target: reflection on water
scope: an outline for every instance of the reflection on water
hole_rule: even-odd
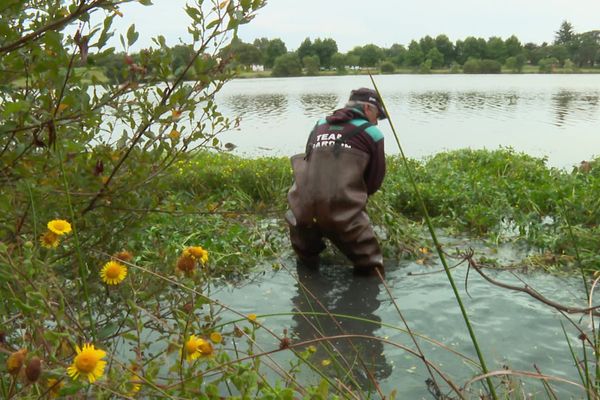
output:
[[[569,124],[575,123],[579,120],[594,120],[597,116],[599,99],[600,95],[596,94],[580,94],[572,91],[562,90],[551,97],[556,118],[554,124],[560,127]]]
[[[264,123],[268,123],[270,117],[285,113],[288,105],[288,100],[286,96],[281,94],[257,94],[253,95],[236,95],[228,97],[227,105],[229,106],[234,113],[234,115],[238,115],[245,119],[251,120],[256,119],[263,121]]]
[[[296,285],[297,293],[292,299],[294,310],[307,313],[316,312],[345,315],[380,322],[381,318],[375,315],[380,305],[380,284],[378,278],[357,278],[353,276],[350,268],[342,266],[323,266],[319,272],[301,268],[297,270],[298,281]],[[374,389],[370,376],[374,376],[377,381],[387,378],[391,374],[392,368],[386,361],[381,341],[373,339],[352,338],[354,339],[340,339],[322,342],[313,361],[319,366],[323,360],[337,359],[343,372],[347,371],[352,378],[347,384],[352,385],[352,380],[365,390]],[[357,320],[328,316],[294,315],[294,333],[301,341],[344,334],[362,335],[372,337],[380,325]],[[336,368],[336,363],[332,363],[330,370]],[[345,376],[344,372],[337,376]]]
[[[311,117],[318,118],[329,113],[337,107],[340,100],[337,95],[333,94],[304,94],[299,98],[304,108],[304,114]]]
[[[495,149],[507,146],[534,156],[547,158],[549,166],[568,168],[594,156],[600,148],[600,133],[598,129],[600,121],[600,75],[536,75],[467,76],[463,75],[388,75],[375,77],[407,155],[417,159],[443,151],[466,148],[480,148]],[[343,105],[352,89],[372,85],[368,77],[360,76],[312,77],[277,79],[234,80],[226,85],[216,99],[223,113],[230,117],[241,116],[240,130],[226,133],[223,140],[237,144],[235,153],[245,156],[288,156],[302,151],[308,134],[315,121]],[[386,138],[393,139],[393,134],[387,121],[380,121],[379,126]],[[386,152],[392,154],[400,152],[391,139],[386,142]]]

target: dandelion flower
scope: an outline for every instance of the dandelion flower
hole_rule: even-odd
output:
[[[64,386],[63,382],[58,380],[54,378],[48,378],[46,384],[47,387],[49,391],[50,396],[54,398],[59,396],[61,388]]]
[[[101,360],[107,355],[105,351],[95,348],[93,344],[84,344],[81,350],[78,345],[76,348],[77,354],[73,361],[73,364],[67,368],[67,373],[75,380],[82,376],[87,378],[90,383],[93,383],[96,379],[101,377],[104,373],[104,369],[106,365],[106,361]]]
[[[208,260],[208,251],[207,251],[200,246],[191,246],[193,247],[189,247],[184,250],[184,255],[191,256],[194,260],[202,262],[202,264],[206,264]]]
[[[45,234],[40,237],[40,242],[43,247],[50,249],[56,248],[59,244],[60,243],[59,236],[53,232],[48,230]]]
[[[252,313],[247,315],[247,319],[252,322],[256,322],[257,316],[255,313]]]
[[[48,229],[57,235],[61,236],[62,235],[70,233],[72,229],[70,223],[65,220],[56,219],[58,220],[53,220],[49,221],[47,225]]]
[[[176,265],[177,269],[181,271],[182,272],[189,274],[194,272],[195,264],[196,263],[194,259],[190,256],[188,256],[184,254],[180,257],[179,258]]]
[[[210,339],[213,343],[217,344],[222,342],[223,339],[221,333],[215,331],[210,334]]]
[[[109,285],[116,285],[122,282],[125,278],[127,274],[127,267],[120,263],[115,261],[109,261],[103,266],[101,270],[100,275],[103,281],[104,282]]]
[[[206,357],[212,355],[213,351],[214,351],[211,343],[203,338],[198,337],[192,334],[185,345],[186,358],[188,361],[192,361],[200,357]]]
[[[199,346],[204,339],[199,338],[192,334],[185,344],[185,349],[186,357],[187,361],[192,361],[196,359],[202,355],[199,349]]]

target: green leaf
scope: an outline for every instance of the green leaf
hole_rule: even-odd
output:
[[[127,32],[128,47],[129,46],[130,46],[136,42],[139,37],[139,33],[135,31],[135,24],[132,24],[129,28]]]
[[[26,110],[30,107],[30,103],[27,101],[22,100],[24,101],[11,102],[6,104],[3,111],[3,116],[8,117],[12,114],[13,114]]]

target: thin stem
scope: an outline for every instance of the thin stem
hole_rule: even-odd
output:
[[[405,169],[409,178],[409,180],[422,211],[431,237],[443,266],[466,325],[472,342],[477,354],[483,372],[487,375],[488,371],[486,363],[480,348],[465,307],[463,303],[442,249],[442,246],[439,241],[436,234],[426,206],[421,195],[417,184],[395,129],[389,113],[373,77],[369,71],[369,76],[378,95],[388,118],[389,123],[397,143]],[[491,378],[488,376],[486,380],[488,388],[494,400],[498,400]]]

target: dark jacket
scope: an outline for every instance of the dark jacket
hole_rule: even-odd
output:
[[[386,166],[385,161],[384,140],[383,135],[379,129],[375,126],[371,126],[348,140],[346,144],[352,148],[362,151],[368,155],[368,162],[364,172],[364,178],[367,188],[367,194],[370,195],[374,193],[381,187],[385,174]],[[343,108],[336,111],[325,119],[318,121],[316,133],[310,136],[307,147],[317,148],[321,146],[329,146],[333,145],[333,140],[353,130],[355,126],[359,126],[368,121],[361,110],[350,108]]]
[[[383,136],[377,127],[371,126],[361,131],[335,150],[335,140],[354,130],[358,126],[368,122],[359,110],[351,109],[342,109],[335,112],[325,120],[318,121],[307,143],[307,153],[292,157],[292,166],[294,174],[294,184],[288,193],[288,200],[293,217],[288,214],[288,221],[293,225],[318,225],[322,230],[342,233],[353,231],[353,224],[358,214],[364,212],[369,195],[377,191],[381,185],[385,172],[385,162],[383,144]]]

